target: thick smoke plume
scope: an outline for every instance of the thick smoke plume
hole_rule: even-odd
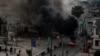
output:
[[[24,1],[17,0],[19,1],[16,0],[16,3],[12,1],[11,3],[9,2],[11,5],[17,5],[12,7],[15,7],[10,11],[14,10],[15,13],[17,12],[18,14],[18,18],[15,18],[18,19],[19,18],[20,19],[18,23],[17,21],[17,25],[20,24],[23,26],[24,24],[26,28],[25,29],[25,30],[29,30],[27,29],[30,28],[34,29],[34,27],[29,27],[29,25],[34,26],[35,25],[39,25],[40,31],[40,35],[41,33],[41,32],[44,33],[44,34],[50,32],[52,30],[53,27],[53,29],[53,30],[56,29],[55,31],[62,33],[60,34],[66,33],[66,34],[70,32],[73,32],[71,31],[67,31],[70,29],[72,30],[74,28],[74,25],[73,28],[71,29],[72,28],[69,28],[73,26],[71,26],[69,27],[70,23],[66,20],[64,20],[63,15],[62,17],[61,13],[57,12],[57,8],[58,10],[61,9],[65,12],[70,14],[71,8],[76,5],[78,5],[78,0],[56,0],[54,1],[58,1],[58,3],[55,2],[54,4],[53,1],[53,0],[52,0],[51,4],[50,2],[49,4],[50,0],[49,1],[47,0],[28,0],[24,2]],[[44,5],[47,7],[42,9],[39,8],[43,6]],[[49,8],[49,5],[54,5],[54,7],[51,7],[49,10],[48,6]],[[44,28],[44,32],[42,31],[41,30],[42,29],[43,30]],[[58,8],[55,6],[60,6]],[[53,8],[56,7],[56,10]],[[40,13],[37,11],[40,10]],[[14,23],[16,20],[13,20]],[[15,16],[12,17],[14,17],[17,15],[15,14]],[[72,20],[68,20],[71,21],[72,23]],[[64,14],[63,12],[62,14]],[[52,27],[52,28],[49,28],[51,27]],[[63,28],[63,32],[62,30]],[[52,33],[48,33],[50,34]],[[52,23],[54,24],[51,24]],[[54,27],[55,26],[57,27]]]
[[[74,33],[78,26],[78,23],[77,19],[72,16],[67,17],[67,19],[64,19],[62,15],[60,14],[62,13],[57,12],[52,9],[45,6],[43,6],[40,11],[40,14],[42,14],[42,18],[43,16],[42,21],[39,27],[38,28],[40,35],[45,36],[50,36],[53,34],[51,33],[55,31],[61,33],[59,34],[70,36],[71,39],[75,39]],[[54,15],[55,15],[55,16],[54,17]],[[53,31],[52,32],[52,30],[53,30]]]

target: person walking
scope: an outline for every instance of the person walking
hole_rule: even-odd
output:
[[[56,56],[55,53],[54,56]]]
[[[20,56],[18,53],[17,56]]]
[[[4,50],[6,53],[8,51],[6,46]]]
[[[50,48],[48,46],[47,48],[47,52],[49,53],[50,52]]]
[[[19,55],[21,52],[21,50],[19,50]]]
[[[6,53],[6,56],[8,56],[8,53]]]
[[[68,56],[68,51],[66,51],[66,56]]]
[[[13,49],[11,46],[10,51],[11,54],[13,50]]]
[[[20,56],[21,52],[21,51],[20,49],[18,54],[20,55],[18,56]]]

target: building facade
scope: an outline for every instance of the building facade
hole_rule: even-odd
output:
[[[93,43],[92,48],[95,49],[100,49],[100,33],[99,35],[100,29],[99,30],[100,26],[100,22],[99,24],[100,20],[100,1],[98,0],[93,0],[89,1],[89,8],[88,12],[89,16],[87,16],[87,21],[86,19],[87,23],[87,30],[91,29],[89,30],[91,31],[87,31],[92,34],[89,35],[92,35],[93,41]]]

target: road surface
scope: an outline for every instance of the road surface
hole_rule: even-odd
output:
[[[82,40],[77,39],[76,41],[76,45],[74,46],[64,46],[64,54],[63,52],[64,56],[67,56],[67,55],[70,56],[75,56],[80,50],[81,47],[82,49],[82,45],[83,45],[81,41]],[[59,48],[53,51],[53,56],[55,54],[57,56],[62,56],[62,48]],[[51,56],[48,54],[44,55],[47,56]],[[66,51],[68,51],[68,54],[66,55]]]

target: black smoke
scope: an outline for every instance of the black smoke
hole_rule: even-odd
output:
[[[64,18],[60,12],[56,12],[56,11],[50,8],[43,6],[43,8],[42,6],[40,10],[40,14],[42,14],[43,19],[42,17],[42,21],[40,25],[42,27],[40,27],[42,31],[39,31],[43,34],[49,36],[51,33],[51,36],[53,31],[59,32],[62,36],[63,35],[70,36],[71,39],[75,39],[74,33],[75,31],[78,27],[78,22],[76,18],[72,16],[70,16],[65,19]],[[45,33],[44,34],[44,32],[45,32]]]

